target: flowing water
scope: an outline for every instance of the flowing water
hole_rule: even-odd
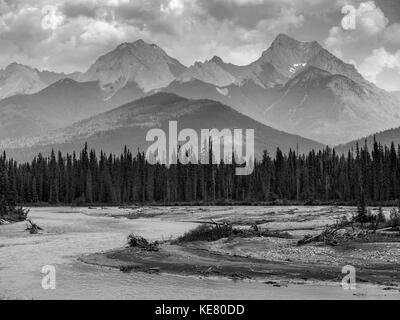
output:
[[[352,292],[344,291],[339,284],[292,284],[287,287],[278,288],[266,284],[249,281],[234,281],[227,279],[175,276],[162,274],[131,273],[127,274],[115,269],[87,265],[78,261],[78,256],[113,249],[124,246],[127,237],[131,232],[153,240],[167,239],[177,236],[194,227],[195,223],[163,220],[158,218],[130,220],[123,218],[114,218],[90,215],[77,208],[33,208],[28,216],[45,230],[40,235],[31,235],[25,231],[26,223],[0,226],[0,299],[244,299],[286,299],[374,298],[385,297],[383,291],[373,288]],[[56,290],[46,290],[42,289],[42,267],[48,265],[56,266]]]

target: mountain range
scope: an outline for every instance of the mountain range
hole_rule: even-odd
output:
[[[121,106],[134,108],[138,99],[154,96],[159,97],[158,92],[165,92],[185,99],[180,106],[190,108],[194,104],[212,100],[214,106],[225,106],[220,109],[227,113],[226,122],[230,123],[229,116],[237,119],[231,123],[240,128],[248,128],[250,118],[255,120],[253,124],[263,132],[275,129],[279,132],[281,141],[268,140],[272,147],[295,148],[300,136],[304,137],[305,145],[321,146],[343,144],[371,134],[400,126],[400,102],[395,93],[390,94],[364,79],[354,66],[346,63],[333,55],[316,42],[301,42],[281,33],[260,58],[249,65],[239,66],[225,62],[218,57],[186,67],[155,44],[149,44],[142,40],[131,43],[124,43],[97,59],[85,72],[66,75],[48,71],[40,71],[30,67],[13,64],[0,72],[0,144],[4,149],[27,148],[38,150],[35,146],[76,145],[71,141],[82,142],[81,137],[90,138],[96,146],[107,145],[108,141],[117,141],[121,131],[143,136],[133,129],[147,127],[138,125],[130,112],[128,118],[132,123],[129,130],[121,130],[121,124],[114,122],[112,126],[101,128],[104,117],[111,116]],[[136,116],[158,119],[156,112],[162,112],[162,98],[155,109],[148,107],[154,114],[144,111]],[[82,124],[92,126],[94,120],[97,124],[93,136],[83,129]],[[196,117],[184,118],[188,127],[197,127]],[[213,123],[213,112],[208,115],[208,123]],[[201,113],[202,120],[207,118],[205,113]],[[200,123],[209,129],[206,121]],[[74,134],[85,132],[82,137]],[[156,124],[162,124],[162,120],[156,120]],[[222,120],[215,125],[223,126]],[[270,147],[260,143],[259,147]],[[136,140],[138,147],[143,145]],[[109,137],[113,131],[115,136]]]
[[[91,148],[109,153],[119,154],[126,145],[132,150],[140,149],[144,152],[152,143],[146,141],[146,135],[149,130],[156,128],[161,129],[168,134],[169,128],[169,121],[178,121],[178,131],[188,128],[195,130],[200,138],[202,129],[216,129],[221,130],[226,128],[237,129],[242,128],[244,135],[247,128],[255,129],[255,151],[257,157],[261,157],[264,150],[268,149],[273,155],[278,147],[285,152],[297,148],[299,152],[303,153],[324,148],[322,144],[298,136],[285,133],[264,125],[242,114],[227,106],[212,100],[190,100],[173,94],[161,92],[135,101],[76,123],[61,130],[57,130],[46,135],[29,140],[23,140],[19,146],[17,140],[7,152],[10,156],[20,160],[27,160],[40,153],[49,154],[52,148],[70,152],[81,149],[86,141]]]
[[[71,79],[66,78],[58,81],[45,88],[37,93],[28,95],[18,95],[7,98],[0,101],[0,134],[3,144],[6,140],[26,137],[30,137],[44,134],[50,130],[63,128],[76,122],[142,97],[144,94],[142,90],[132,83],[129,84],[109,99],[106,99],[106,94],[100,88],[97,82],[87,82],[81,83]]]
[[[36,93],[50,85],[58,81],[66,78],[77,79],[80,73],[67,74],[48,71],[40,71],[36,69],[16,63],[12,63],[3,70],[0,70],[0,100],[11,96]]]
[[[335,145],[379,131],[400,125],[400,102],[392,95],[365,80],[357,71],[353,65],[346,64],[323,48],[317,42],[303,43],[284,35],[279,35],[268,50],[263,53],[260,59],[248,66],[234,69],[235,81],[228,85],[218,86],[227,79],[222,77],[217,81],[204,83],[205,76],[195,76],[175,81],[162,90],[179,94],[189,98],[201,98],[206,96],[231,106],[240,112],[252,117],[265,124],[287,132],[293,133],[331,145]],[[226,64],[220,59],[213,58],[226,71],[233,67]],[[206,70],[211,66],[209,61],[203,65]],[[201,70],[200,64],[197,64],[196,70]]]

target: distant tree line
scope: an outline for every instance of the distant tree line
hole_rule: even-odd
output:
[[[256,160],[253,174],[248,176],[235,176],[236,164],[202,165],[150,165],[146,160],[144,154],[139,152],[135,155],[126,148],[121,155],[106,155],[103,151],[99,154],[85,146],[79,154],[74,153],[65,155],[52,151],[50,157],[44,157],[40,154],[29,163],[20,164],[7,158],[4,153],[0,158],[0,203],[21,204],[47,203],[52,204],[109,204],[154,203],[165,204],[203,202],[270,202],[281,200],[308,202],[313,201],[336,201],[346,203],[365,201],[381,202],[394,201],[400,197],[400,147],[393,144],[389,147],[381,145],[375,142],[372,150],[368,150],[367,146],[357,147],[346,154],[338,154],[330,148],[320,151],[312,151],[306,155],[300,155],[291,150],[287,155],[277,148],[275,155],[271,156],[265,151],[262,159]]]

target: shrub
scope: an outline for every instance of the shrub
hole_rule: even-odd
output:
[[[386,222],[386,218],[383,212],[382,207],[380,207],[378,213],[378,222],[380,223],[384,223]]]
[[[223,238],[226,238],[232,235],[234,231],[230,225],[215,226],[203,224],[196,228],[186,233],[176,241],[181,242],[207,241],[209,242],[216,241]]]
[[[356,217],[356,222],[362,223],[372,223],[376,222],[377,218],[377,216],[374,216],[370,210],[368,210],[362,213],[358,213],[360,214]]]
[[[362,223],[366,223],[371,221],[371,215],[367,210],[365,199],[363,194],[361,194],[360,198],[357,205],[357,213],[356,222]]]
[[[393,227],[400,227],[400,214],[398,210],[394,209],[392,209],[390,213],[390,217],[389,224]]]
[[[134,248],[138,248],[147,251],[158,251],[159,249],[158,245],[159,246],[158,242],[150,242],[146,240],[146,239],[142,237],[136,236],[133,234],[132,234],[128,236],[128,244],[127,242],[128,247]]]

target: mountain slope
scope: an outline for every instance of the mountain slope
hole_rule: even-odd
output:
[[[0,140],[5,144],[4,140],[20,138],[26,136],[28,137],[43,134],[50,130],[63,127],[86,118],[105,111],[143,96],[144,94],[135,84],[129,83],[111,99],[106,100],[103,92],[101,91],[97,82],[80,83],[70,79],[63,79],[53,84],[37,93],[30,95],[18,95],[0,101]]]
[[[179,78],[180,81],[190,81],[193,79],[197,79],[203,82],[213,84],[217,86],[226,86],[231,84],[235,82],[236,80],[235,76],[230,73],[226,70],[219,64],[224,62],[215,62],[219,58],[215,57],[211,60],[207,61],[203,63],[197,62],[192,66],[187,69]]]
[[[263,122],[262,116],[266,105],[269,105],[276,100],[280,93],[279,91],[272,89],[266,89],[258,85],[251,80],[244,82],[240,85],[234,84],[222,87],[220,87],[210,83],[206,83],[196,79],[184,82],[179,81],[175,81],[165,88],[162,88],[161,91],[166,92],[173,93],[189,99],[210,99],[230,106],[241,113]]]
[[[101,94],[97,84],[93,82],[84,84],[78,83],[70,79],[65,79],[55,83],[39,92],[31,95],[18,95],[0,101],[0,118],[7,118],[9,114],[20,114],[25,118],[15,118],[14,121],[9,121],[9,126],[13,126],[24,127],[17,133],[9,132],[5,131],[4,123],[0,124],[1,134],[1,140],[9,138],[13,138],[28,135],[35,135],[43,133],[49,129],[58,128],[72,123],[88,116],[105,110],[102,107],[104,104],[101,98]],[[36,121],[37,125],[32,127],[28,124]]]
[[[247,66],[240,67],[224,63],[218,56],[204,63],[195,64],[196,73],[190,68],[187,73],[191,73],[192,78],[188,77],[182,81],[175,82],[162,90],[197,99],[210,98],[231,106],[240,112],[277,129],[301,135],[314,140],[333,145],[345,142],[371,133],[400,125],[400,103],[394,96],[368,82],[361,76],[353,65],[347,64],[330,53],[316,42],[300,42],[281,33],[257,61]],[[207,76],[212,72],[206,72],[211,68],[215,77]]]
[[[311,137],[325,143],[330,144],[340,143],[363,136],[368,135],[372,130],[379,131],[400,123],[399,104],[383,92],[378,91],[368,86],[360,84],[342,75],[332,74],[326,71],[313,67],[308,67],[287,83],[282,90],[282,96],[265,111],[268,123],[273,123],[276,127],[289,132],[294,132],[307,137]]]
[[[16,95],[25,94],[31,94],[36,93],[53,83],[65,78],[75,78],[79,75],[77,73],[68,75],[62,73],[58,73],[47,71],[40,71],[36,69],[16,63],[12,63],[3,70],[0,70],[0,100]]]
[[[146,150],[151,143],[146,142],[146,133],[153,128],[161,128],[168,134],[168,121],[177,120],[179,129],[191,128],[197,131],[199,135],[201,129],[219,129],[230,128],[255,129],[255,146],[257,156],[261,156],[262,151],[267,148],[272,153],[278,147],[285,151],[299,147],[300,152],[306,152],[310,150],[324,148],[321,144],[298,136],[285,133],[263,125],[250,118],[245,116],[222,104],[211,100],[189,100],[173,94],[163,93],[158,93],[80,122],[68,127],[63,130],[44,137],[16,142],[8,152],[11,156],[19,159],[28,158],[38,152],[48,153],[53,148],[69,152],[80,149],[83,143],[87,141],[91,147],[108,152],[119,153],[125,145],[134,150]],[[23,147],[25,143],[25,148],[17,149]]]
[[[347,64],[342,61],[322,47],[318,42],[300,42],[284,34],[279,34],[268,49],[264,52],[259,60],[253,63],[253,65],[257,66],[261,64],[269,63],[273,65],[279,73],[288,78],[291,78],[308,66],[313,66],[331,73],[343,75],[357,82],[366,82],[353,65]]]
[[[376,133],[357,140],[354,140],[345,144],[339,145],[335,147],[335,151],[336,150],[341,153],[346,153],[351,149],[355,150],[357,143],[361,147],[367,143],[369,150],[372,150],[373,146],[375,140],[383,146],[388,146],[389,148],[393,142],[396,149],[400,144],[400,126],[399,128],[395,128]]]
[[[211,60],[203,62],[197,62],[186,70],[179,78],[180,81],[190,81],[195,79],[221,87],[233,84],[239,85],[239,86],[248,81],[252,81],[263,88],[271,88],[285,83],[288,79],[277,71],[275,67],[270,63],[259,62],[245,66],[238,66],[229,63],[225,63],[221,58],[214,56]]]
[[[249,66],[237,79],[236,83],[241,84],[250,80],[264,88],[273,88],[285,84],[288,80],[288,78],[280,73],[273,64],[260,60],[255,63]]]
[[[99,81],[102,89],[111,96],[126,85],[129,82],[137,83],[139,87],[145,91],[156,89],[167,85],[183,73],[187,69],[178,61],[170,57],[160,48],[153,44],[148,44],[141,39],[133,43],[125,43],[120,45],[114,50],[99,58],[79,80],[83,82],[94,81]]]
[[[175,81],[161,91],[174,93],[192,99],[201,99],[208,98],[231,106],[236,110],[262,123],[286,132],[297,134],[324,143],[333,145],[341,143],[367,135],[371,133],[400,125],[400,103],[386,92],[371,85],[358,83],[342,75],[335,75],[323,70],[313,67],[307,67],[299,73],[283,87],[263,88],[250,79],[240,85],[234,84],[225,87],[221,87],[195,80],[184,82]]]
[[[238,66],[231,63],[227,63],[223,61],[220,57],[216,56],[214,56],[210,61],[214,63],[230,74],[234,77],[238,79],[239,78],[245,73],[248,67],[249,66]]]

